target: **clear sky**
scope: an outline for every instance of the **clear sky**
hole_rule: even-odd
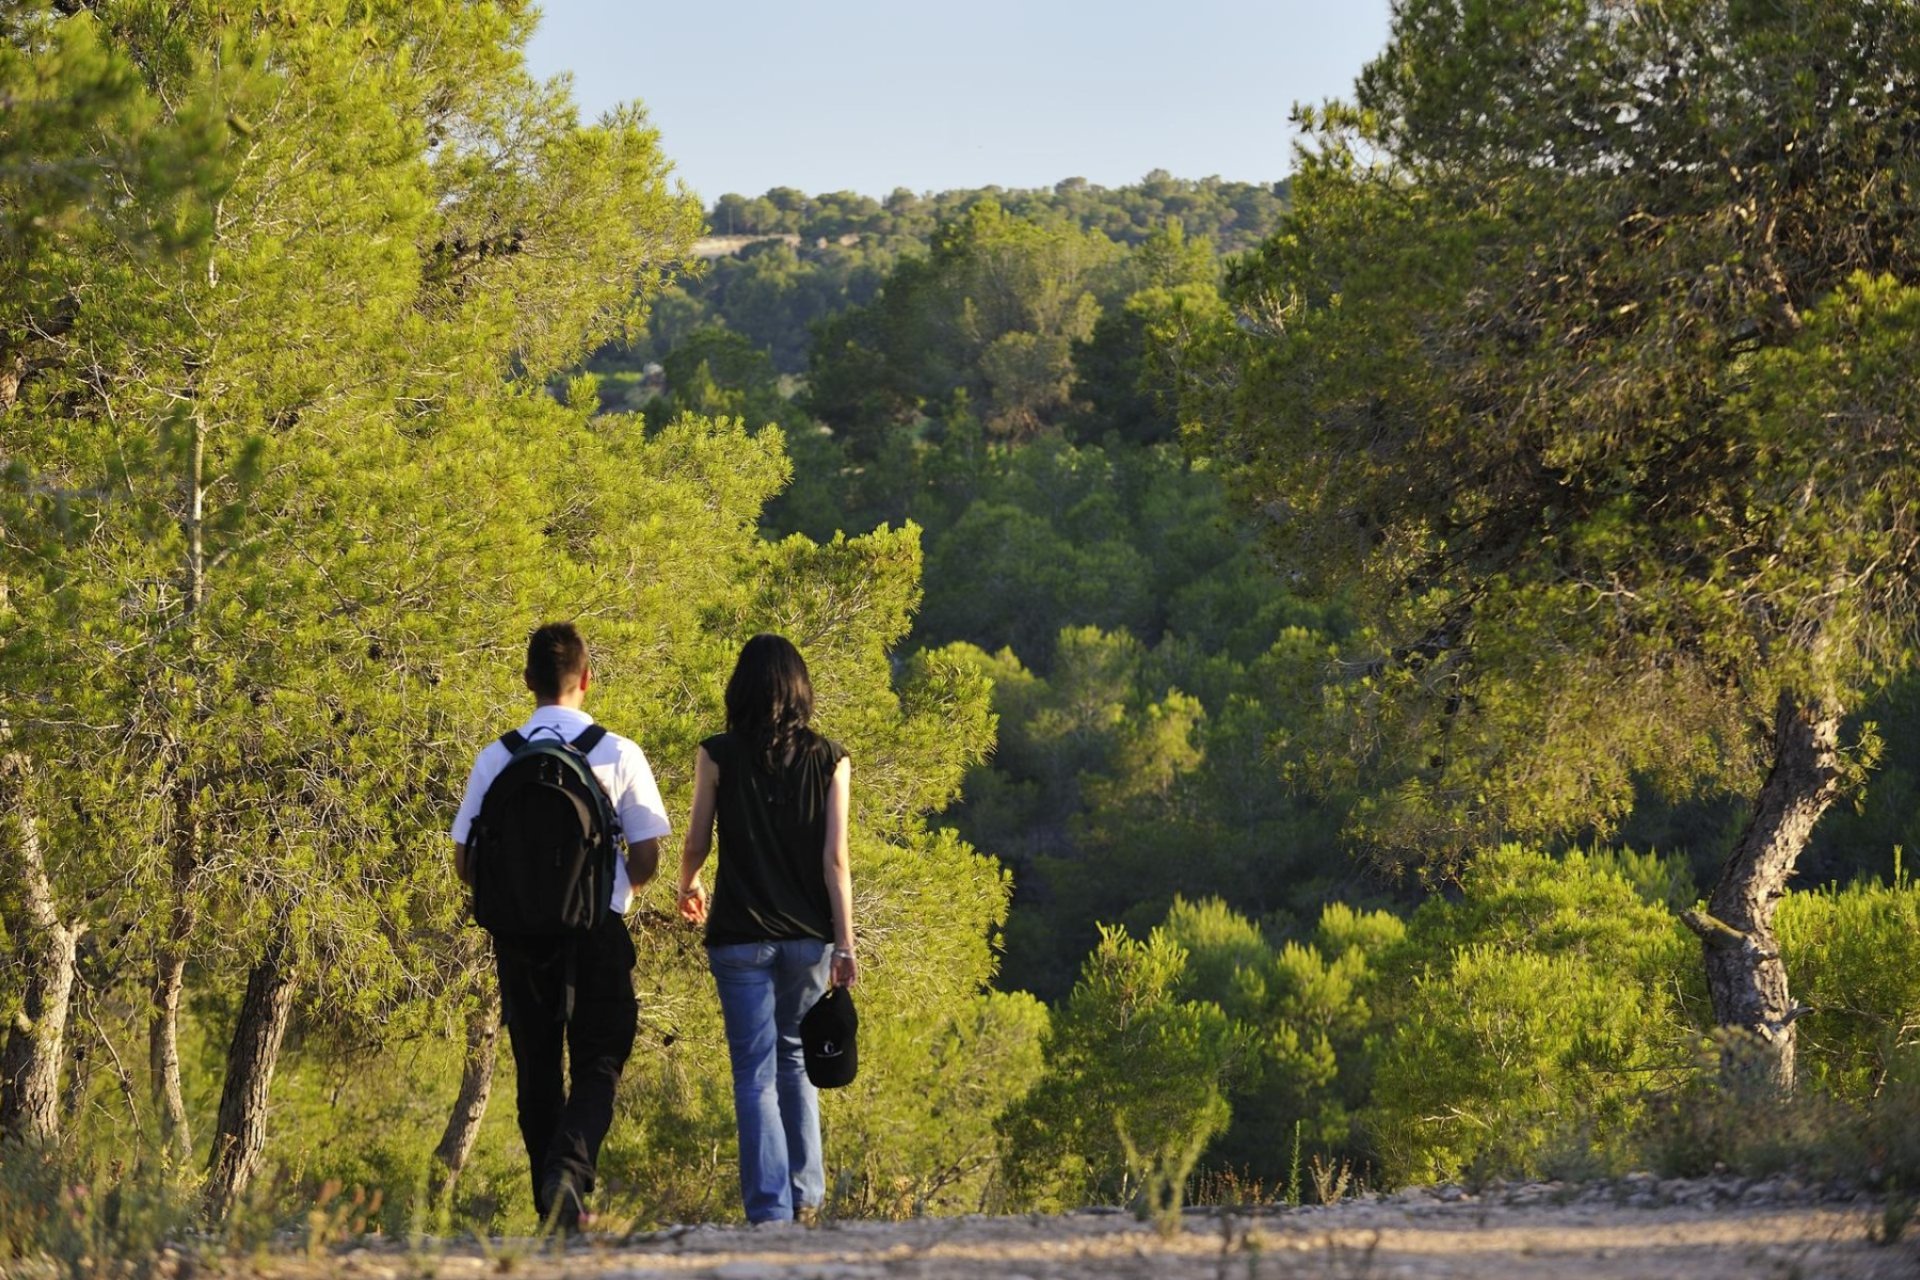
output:
[[[977,0],[952,5],[916,0],[817,0],[813,4],[739,0],[710,4],[645,0],[543,0],[544,19],[529,48],[530,67],[541,76],[572,72],[575,97],[589,118],[621,100],[644,102],[679,175],[708,202],[729,190],[751,195],[782,185],[813,193],[846,189],[882,197],[897,186],[922,191],[984,186],[1038,187],[1077,175],[1104,187],[1131,183],[1156,167],[1180,177],[1275,181],[1290,169],[1290,105],[1346,95],[1358,70],[1385,44],[1389,0]]]

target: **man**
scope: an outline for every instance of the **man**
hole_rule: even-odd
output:
[[[587,765],[609,799],[625,840],[624,858],[616,858],[609,913],[598,929],[576,945],[559,939],[494,940],[504,1019],[516,1066],[518,1122],[528,1155],[537,1211],[541,1220],[570,1233],[582,1225],[583,1199],[593,1188],[598,1151],[610,1126],[616,1087],[634,1040],[638,1012],[632,980],[635,952],[624,918],[635,892],[657,872],[660,840],[670,829],[664,806],[647,760],[637,744],[609,731],[586,754]],[[595,722],[581,707],[592,681],[586,646],[572,623],[545,624],[532,633],[526,653],[525,684],[536,700],[535,711],[517,732],[525,740],[548,735],[571,743]],[[470,887],[474,881],[466,843],[489,786],[513,758],[507,746],[496,740],[479,752],[451,831],[457,873]],[[562,1072],[563,1046],[571,1065],[571,1089]]]

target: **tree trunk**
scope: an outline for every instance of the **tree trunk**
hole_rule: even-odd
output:
[[[436,1194],[443,1204],[450,1196],[476,1140],[490,1096],[496,1060],[500,1007],[497,985],[484,983],[482,1001],[467,1017],[466,1048],[459,1092],[434,1156],[444,1172]]]
[[[186,478],[187,508],[182,524],[187,543],[187,563],[186,616],[190,624],[197,615],[205,599],[204,504],[205,494],[204,479],[206,424],[202,413],[197,407],[190,418],[189,471]]]
[[[149,1072],[164,1147],[184,1166],[192,1157],[192,1137],[183,1094],[178,1042],[178,1020],[188,945],[196,919],[192,884],[199,866],[201,829],[197,806],[199,788],[196,774],[180,760],[177,746],[170,750],[173,771],[170,842],[171,906],[166,941],[158,950],[149,1016]],[[204,513],[205,422],[197,408],[191,417],[184,534],[187,545],[186,574],[186,621],[193,626],[205,597]],[[200,720],[201,684],[195,680],[192,718]],[[198,654],[197,631],[190,641],[192,653]]]
[[[183,1096],[178,1040],[178,1020],[189,942],[195,922],[192,880],[198,867],[200,830],[196,810],[197,787],[194,777],[176,763],[177,775],[173,782],[173,819],[170,834],[171,907],[166,939],[157,952],[149,1015],[149,1074],[163,1144],[183,1166],[191,1159],[192,1139]]]
[[[1779,1095],[1792,1091],[1795,1069],[1795,1021],[1808,1009],[1790,999],[1786,974],[1772,928],[1776,906],[1818,819],[1836,798],[1840,786],[1839,709],[1823,702],[1803,705],[1783,693],[1776,713],[1774,761],[1750,820],[1734,848],[1704,912],[1689,910],[1682,918],[1702,940],[1709,991],[1717,1024],[1741,1033],[1724,1048],[1721,1062],[1729,1083],[1756,1084]]]
[[[191,1136],[183,1095],[178,1040],[178,1015],[184,983],[185,957],[181,950],[164,949],[157,958],[149,1025],[149,1060],[150,1082],[164,1146],[182,1164],[191,1157]]]
[[[77,949],[84,927],[63,925],[56,909],[52,886],[46,869],[37,820],[27,789],[31,768],[24,756],[12,752],[0,758],[0,865],[17,885],[23,905],[19,932],[23,1002],[0,1055],[0,1133],[35,1144],[51,1144],[59,1135],[59,1089],[68,1020],[77,969]]]
[[[231,1042],[209,1166],[205,1200],[210,1218],[220,1221],[230,1213],[254,1176],[266,1138],[265,1122],[271,1081],[290,1017],[297,979],[285,938],[276,933],[261,960],[252,969]]]

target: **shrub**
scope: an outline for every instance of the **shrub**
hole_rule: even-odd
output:
[[[128,1169],[116,1163],[106,1166],[56,1150],[38,1149],[0,1139],[0,1275],[32,1275],[34,1263],[51,1275],[59,1272],[76,1278],[113,1273],[120,1259],[150,1260],[166,1242],[186,1238],[199,1223],[200,1200],[196,1181],[147,1162]]]
[[[1227,1123],[1226,1082],[1247,1055],[1244,1037],[1217,1004],[1179,999],[1176,988],[1188,957],[1164,930],[1155,929],[1144,943],[1108,926],[1083,966],[1081,980],[1054,1020],[1045,1048],[1045,1070],[1034,1087],[1003,1119],[999,1128],[1007,1144],[1002,1194],[1009,1208],[1053,1210],[1128,1198],[1148,1176],[1164,1178]]]
[[[1869,1105],[1860,1169],[1870,1179],[1884,1180],[1907,1191],[1920,1186],[1920,1048],[1907,1047],[1895,1056],[1884,1090]]]
[[[1205,1155],[1209,1168],[1225,1168],[1277,1187],[1297,1178],[1290,1144],[1275,1141],[1275,1134],[1297,1135],[1305,1150],[1339,1160],[1365,1159],[1352,1126],[1352,1108],[1363,1098],[1369,1073],[1364,1042],[1373,1022],[1368,994],[1375,978],[1374,957],[1402,939],[1405,923],[1385,912],[1358,912],[1342,903],[1327,906],[1309,942],[1287,941],[1276,949],[1256,925],[1215,899],[1195,904],[1176,899],[1163,928],[1189,955],[1178,989],[1183,997],[1214,1002],[1244,1027],[1253,1051],[1227,1093],[1235,1121]]]
[[[1797,1023],[1800,1075],[1804,1084],[1859,1103],[1879,1095],[1887,1084],[1897,1057],[1914,1042],[1920,1027],[1920,887],[1901,872],[1893,884],[1862,883],[1788,895],[1781,902],[1775,926],[1794,996],[1813,1010]]]
[[[862,1058],[889,1079],[861,1095],[859,1086],[824,1096],[829,1163],[840,1179],[831,1204],[836,1213],[903,1217],[935,1212],[981,1211],[988,1194],[988,1183],[1001,1162],[1003,1141],[995,1121],[1031,1089],[1042,1072],[1042,1046],[1048,1019],[1046,1007],[1027,994],[988,992],[939,1024],[903,1019],[862,1019]]]
[[[1864,1111],[1840,1102],[1822,1090],[1805,1090],[1786,1100],[1755,1089],[1729,1089],[1722,1080],[1722,1051],[1738,1054],[1757,1052],[1751,1041],[1715,1033],[1703,1041],[1693,1077],[1648,1109],[1638,1149],[1648,1164],[1666,1174],[1697,1177],[1719,1171],[1757,1177],[1787,1171],[1820,1177],[1854,1174],[1863,1168]]]
[[[1619,1161],[1651,1088],[1671,1082],[1688,1067],[1691,1032],[1673,978],[1693,960],[1693,947],[1669,912],[1647,901],[1612,859],[1573,853],[1562,859],[1506,845],[1470,866],[1457,901],[1437,899],[1421,906],[1394,958],[1401,980],[1388,994],[1367,1122],[1388,1178],[1435,1179],[1544,1172],[1550,1168]]]

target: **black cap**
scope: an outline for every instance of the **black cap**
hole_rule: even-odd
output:
[[[807,1076],[817,1088],[838,1088],[852,1083],[857,1071],[857,1017],[850,990],[832,985],[803,1017],[799,1027]]]

